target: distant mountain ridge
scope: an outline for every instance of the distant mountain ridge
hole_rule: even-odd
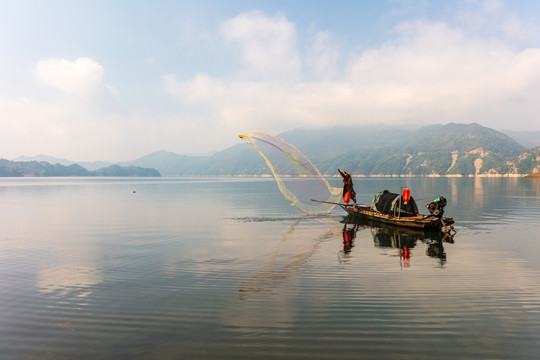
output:
[[[501,173],[498,169],[504,162],[516,157],[526,149],[506,135],[492,129],[486,128],[474,123],[467,125],[450,123],[446,125],[434,125],[421,128],[410,132],[404,131],[390,139],[391,141],[383,142],[378,145],[365,147],[328,159],[319,166],[321,172],[331,173],[335,164],[340,164],[354,174],[371,175],[377,174],[386,175],[467,175],[494,174]]]
[[[20,156],[12,161],[19,162],[27,162],[34,161],[43,162],[47,162],[51,164],[60,164],[66,166],[72,165],[73,164],[77,162],[60,158],[58,158],[53,156],[41,154],[37,154],[39,155],[31,156]]]
[[[528,148],[535,148],[540,146],[540,131],[523,131],[503,130],[499,131],[509,136],[517,142],[522,145]]]
[[[39,154],[34,156],[20,156],[12,161],[19,162],[25,162],[34,161],[43,162],[47,162],[51,164],[60,164],[66,166],[77,164],[81,166],[90,171],[98,170],[99,169],[114,165],[114,163],[105,161],[96,161],[92,162],[82,161],[78,162],[74,161],[47,155]]]
[[[66,166],[59,163],[54,164],[44,161],[11,161],[4,159],[0,159],[0,177],[28,177],[26,176],[41,177],[88,176],[113,176],[118,177],[129,176],[152,177],[158,177],[161,175],[155,169],[151,169],[134,166],[123,167],[118,165],[114,165],[93,171],[89,171],[79,165],[74,163],[70,165]]]
[[[119,164],[125,166],[136,166],[153,168],[158,170],[161,174],[170,175],[180,175],[189,171],[190,168],[196,168],[198,163],[205,160],[208,157],[200,156],[191,156],[179,155],[175,153],[161,150],[142,157],[133,161],[120,162]]]
[[[337,166],[357,175],[443,176],[506,175],[528,174],[540,170],[540,157],[537,149],[528,149],[504,133],[475,123],[469,124],[450,123],[445,125],[440,124],[420,127],[382,125],[378,126],[337,126],[321,129],[295,129],[277,135],[302,151],[324,175],[335,175]],[[239,140],[238,144],[208,156],[187,156],[161,150],[132,161],[119,162],[120,166],[134,166],[156,169],[162,176],[239,175],[264,175],[271,173],[262,158],[248,145]]]
[[[319,169],[324,175],[335,175],[337,166],[342,167],[357,175],[445,175],[454,176],[516,174],[526,174],[534,171],[535,165],[525,166],[523,162],[518,167],[518,157],[525,152],[526,148],[504,133],[476,124],[459,124],[452,123],[444,125],[434,125],[422,127],[396,126],[366,126],[348,127],[338,126],[321,129],[295,129],[277,135],[301,150]],[[263,159],[248,145],[240,143],[210,156],[184,156],[164,151],[159,151],[137,160],[124,163],[133,165],[154,167],[165,176],[232,175],[266,175],[270,173]]]
[[[505,134],[478,124],[459,124],[452,123],[444,125],[434,125],[411,129],[406,126],[378,126],[334,127],[314,130],[298,129],[285,132],[277,135],[301,150],[324,175],[335,175],[337,167],[345,168],[352,173],[358,175],[449,175],[454,176],[516,174],[527,174],[534,171],[536,165],[510,166],[518,161],[519,156],[527,149]],[[190,157],[167,153],[167,165],[135,160],[130,164],[152,166],[165,175],[255,175],[270,174],[265,162],[250,146],[240,143],[208,157]],[[161,151],[151,156],[164,155]]]

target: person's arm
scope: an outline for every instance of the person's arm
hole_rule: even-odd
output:
[[[343,172],[341,172],[341,171],[338,167],[338,171],[343,178],[345,178],[345,176]]]

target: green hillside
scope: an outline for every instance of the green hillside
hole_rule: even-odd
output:
[[[90,176],[101,176],[124,177],[160,177],[160,173],[156,170],[151,168],[146,168],[134,166],[127,166],[127,167],[116,165],[111,165],[111,166],[90,172]]]
[[[462,175],[515,173],[532,167],[522,162],[512,168],[511,164],[527,149],[501,132],[475,124],[459,124],[451,123],[444,125],[434,125],[423,127],[376,125],[351,127],[337,126],[321,129],[295,129],[277,135],[302,151],[323,174],[335,175],[337,166],[357,175]],[[239,144],[206,157],[197,157],[183,156],[166,152],[158,152],[128,163],[132,165],[152,167],[165,176],[176,175],[180,176],[199,175],[257,175],[270,174],[268,167],[262,158],[253,148],[239,140]]]
[[[59,164],[53,164],[43,161],[19,161],[15,162],[3,159],[0,159],[0,176],[36,176],[40,177],[59,176],[89,176],[90,174],[87,170],[76,164],[74,164],[67,166]]]
[[[4,159],[0,159],[0,177],[20,177],[24,176],[35,177],[53,177],[76,176],[131,176],[158,177],[161,175],[155,169],[151,169],[133,166],[126,167],[115,165],[105,168],[99,169],[95,171],[89,171],[77,164],[67,166],[59,164],[53,164],[43,161],[11,161]]]
[[[352,147],[345,152],[332,157],[325,157],[316,152],[312,161],[318,166],[322,173],[335,174],[336,163],[354,174],[375,175],[425,175],[438,174],[443,175],[495,173],[499,167],[508,160],[516,157],[526,149],[506,135],[491,129],[483,127],[477,124],[451,124],[444,125],[433,125],[410,131],[393,129],[383,134],[373,134],[369,142],[370,146]]]
[[[337,126],[320,129],[296,129],[276,135],[301,150],[324,175],[335,175],[338,167],[357,175],[446,175],[527,174],[540,171],[540,156],[538,148],[528,150],[504,133],[476,124],[461,124],[451,123],[444,125],[434,125],[422,127],[376,125],[351,127]],[[0,159],[0,176],[156,176],[245,175],[269,175],[270,171],[262,157],[248,144],[238,140],[238,144],[209,156],[187,156],[165,151],[158,151],[136,160],[92,171],[75,164],[68,166],[58,164],[54,165],[43,161],[15,162]]]
[[[518,174],[525,174],[540,173],[540,147],[536,147],[538,148],[530,149],[521,154],[517,158],[510,160],[506,161],[503,165],[499,166],[497,170],[501,173]]]

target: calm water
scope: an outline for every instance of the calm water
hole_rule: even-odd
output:
[[[257,359],[275,358],[294,359],[533,359],[540,347],[540,181],[527,179],[354,179],[359,202],[369,204],[374,193],[384,189],[399,191],[400,186],[408,186],[416,198],[443,194],[449,199],[445,215],[455,217],[457,233],[453,238],[347,224],[352,244],[344,243],[344,212],[337,208],[328,216],[306,216],[286,202],[272,179],[173,179],[1,178],[0,183],[0,349],[1,359]],[[418,201],[421,208],[429,201]]]

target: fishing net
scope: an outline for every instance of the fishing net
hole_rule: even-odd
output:
[[[305,218],[297,221],[283,237],[283,238],[277,245],[276,249],[266,263],[255,273],[246,277],[246,280],[241,283],[239,289],[240,299],[256,298],[279,293],[279,288],[296,272],[309,262],[312,257],[321,247],[324,242],[328,240],[332,240],[341,235],[341,227],[339,223],[331,220],[331,226],[328,230],[328,222],[310,222],[306,224]]]
[[[275,178],[279,189],[285,198],[289,200],[293,206],[308,214],[316,214],[329,213],[336,205],[310,201],[313,199],[325,201],[334,203],[339,201],[342,189],[330,186],[326,179],[322,176],[318,170],[302,152],[282,139],[266,134],[254,131],[251,131],[239,136],[257,150],[257,151],[263,158]]]

